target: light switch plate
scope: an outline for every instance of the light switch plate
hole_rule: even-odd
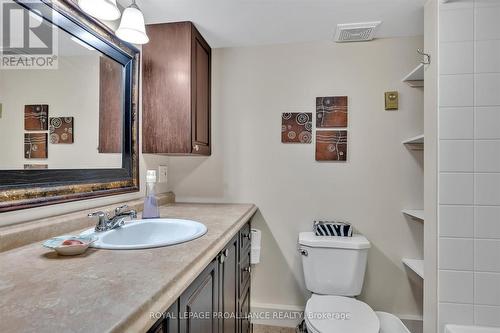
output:
[[[388,91],[390,92],[385,92],[385,110],[398,110],[399,106],[399,95],[397,91]]]
[[[167,166],[159,166],[158,169],[158,175],[159,173],[158,182],[161,183],[167,183],[168,178],[167,175],[168,175],[167,170]]]

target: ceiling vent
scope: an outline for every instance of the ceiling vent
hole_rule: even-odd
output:
[[[377,28],[381,23],[381,21],[374,22],[355,23],[349,24],[338,24],[334,40],[337,42],[353,42],[370,41],[374,39]]]

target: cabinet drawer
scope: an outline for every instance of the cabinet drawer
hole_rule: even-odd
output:
[[[240,261],[242,260],[244,255],[245,255],[244,250],[248,249],[250,247],[251,243],[251,228],[250,223],[248,223],[241,229],[240,234]]]

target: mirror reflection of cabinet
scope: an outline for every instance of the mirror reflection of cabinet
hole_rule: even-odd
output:
[[[211,73],[211,48],[191,22],[172,23],[147,25],[147,33],[151,41],[143,46],[143,153],[182,155],[211,155],[210,115]]]
[[[101,56],[99,63],[99,144],[98,149],[99,153],[122,153],[122,133],[123,109],[122,102],[123,98],[121,94],[117,94],[117,87],[122,86],[123,75],[122,77],[123,68],[117,63],[110,58]]]

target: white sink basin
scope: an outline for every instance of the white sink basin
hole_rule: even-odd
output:
[[[146,219],[144,220],[134,220],[127,223],[123,226],[109,231],[101,232],[95,232],[93,228],[82,233],[85,235],[93,235],[98,239],[90,246],[95,248],[120,250],[123,249],[142,249],[167,246],[189,241],[193,240],[205,234],[208,231],[205,225],[196,221],[177,219]]]

